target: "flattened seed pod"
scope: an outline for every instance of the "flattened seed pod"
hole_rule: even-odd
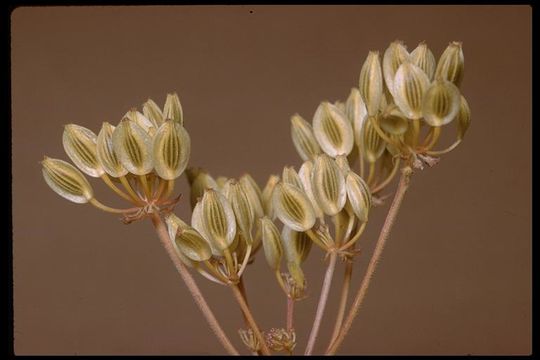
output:
[[[114,151],[123,166],[130,172],[136,175],[144,175],[150,173],[153,169],[152,146],[152,138],[138,125],[125,117],[113,131],[112,139]]]
[[[90,176],[95,177],[100,177],[105,172],[97,157],[96,142],[96,135],[90,130],[81,126],[73,124],[70,124],[65,126],[63,134],[63,147],[69,157],[80,170]]]
[[[304,232],[298,232],[293,230],[286,226],[283,226],[281,234],[282,243],[285,256],[288,262],[295,262],[300,263],[304,262],[308,255],[312,247],[312,241],[310,237]]]
[[[273,222],[266,216],[260,219],[261,224],[262,242],[265,255],[268,264],[274,271],[279,269],[283,253],[279,231]]]
[[[349,96],[347,99],[345,106],[345,113],[349,119],[353,127],[354,136],[356,139],[356,132],[358,127],[362,128],[361,127],[362,122],[366,120],[367,114],[367,109],[362,98],[358,89],[352,88]],[[358,123],[360,125],[355,125]]]
[[[342,172],[344,176],[350,171],[350,167],[349,162],[346,156],[341,155],[337,157],[336,157],[335,161],[338,166]]]
[[[93,189],[82,173],[72,165],[62,160],[45,157],[41,163],[43,167],[42,171],[44,179],[51,189],[64,198],[75,203],[86,203],[93,198]]]
[[[180,124],[167,119],[160,127],[154,136],[153,147],[153,153],[154,167],[157,175],[166,180],[173,180],[179,177],[186,168],[189,161],[191,147],[189,134]]]
[[[466,99],[462,96],[461,95],[460,110],[457,116],[458,136],[458,140],[462,140],[466,132],[470,125],[471,120],[470,113],[470,109]]]
[[[345,179],[341,170],[334,160],[324,154],[318,156],[315,161],[312,178],[313,193],[318,205],[326,215],[333,216],[343,209],[346,199]]]
[[[378,158],[382,155],[385,147],[385,142],[379,135],[373,125],[371,121],[379,121],[379,117],[368,118],[368,119],[364,125],[364,129],[363,134],[361,145],[361,152],[366,160],[371,163],[376,162]]]
[[[381,65],[378,51],[370,51],[361,69],[359,81],[359,89],[367,109],[369,115],[375,115],[378,111],[383,94],[383,78]]]
[[[448,46],[443,53],[440,58],[435,72],[435,78],[440,77],[446,80],[450,81],[459,87],[461,83],[463,77],[464,69],[464,59],[461,42],[451,42]]]
[[[175,93],[171,94],[167,94],[165,105],[164,104],[163,116],[165,120],[169,119],[182,125],[183,125],[183,112],[181,104],[178,95]]]
[[[334,105],[327,102],[322,102],[316,110],[313,120],[313,129],[315,137],[324,152],[333,157],[340,155],[348,155],[352,150],[354,142],[352,127],[350,122],[345,114]]]
[[[165,221],[167,226],[168,234],[175,251],[179,258],[186,266],[190,267],[194,267],[194,262],[185,255],[182,252],[178,247],[176,243],[176,235],[178,231],[179,227],[189,226],[182,221],[182,220],[172,213],[170,213],[165,217]]]
[[[395,103],[406,117],[410,119],[420,119],[422,116],[422,107],[424,94],[429,86],[430,82],[428,77],[422,69],[415,65],[409,62],[406,62],[401,65],[396,73],[394,80],[394,85],[393,94]]]
[[[274,220],[275,216],[273,211],[272,198],[273,191],[275,186],[280,180],[279,176],[275,175],[271,175],[268,180],[262,192],[262,203],[265,215]]]
[[[346,181],[346,186],[347,196],[349,200],[354,213],[361,222],[367,222],[369,213],[372,203],[371,193],[368,186],[360,176],[351,171],[347,174]]]
[[[216,182],[212,177],[212,176],[205,171],[201,169],[200,171],[193,180],[190,191],[190,201],[192,209],[197,202],[203,195],[206,189],[218,189],[218,186]]]
[[[100,131],[97,137],[97,145],[96,143],[97,157],[99,162],[105,171],[110,175],[114,177],[120,177],[125,175],[129,172],[123,166],[114,151],[112,137],[115,127],[107,122],[104,122]]]
[[[210,236],[212,242],[222,251],[228,248],[233,241],[236,234],[236,219],[232,208],[228,200],[221,194],[217,191],[212,189],[207,189],[204,194],[201,203],[201,210],[202,225],[205,230],[204,232]]]
[[[322,152],[317,141],[313,133],[313,130],[311,125],[299,115],[297,113],[291,117],[291,135],[295,148],[302,159],[305,160],[311,159]]]
[[[143,104],[143,112],[144,116],[152,122],[154,128],[158,129],[163,123],[164,122],[164,118],[163,113],[159,106],[153,101],[153,100],[149,99]]]
[[[261,191],[258,185],[251,175],[247,174],[243,174],[239,180],[244,189],[244,191],[246,194],[254,211],[255,215],[257,219],[263,217],[264,215],[263,207],[262,202],[262,196]]]
[[[157,128],[156,128],[152,122],[141,113],[135,109],[132,109],[123,116],[134,122],[138,125],[151,136],[153,136]]]
[[[302,165],[299,171],[299,177],[302,183],[302,186],[307,196],[310,201],[314,211],[317,218],[323,218],[324,214],[318,204],[315,198],[313,193],[312,182],[313,168],[314,166],[312,161],[305,161]]]
[[[272,197],[274,211],[277,217],[287,226],[296,231],[306,231],[312,228],[315,223],[315,214],[310,201],[304,191],[301,190],[294,186],[280,182],[275,186]]]
[[[214,241],[212,236],[210,235],[205,226],[203,221],[201,200],[199,200],[193,208],[191,222],[191,226],[198,231],[201,236],[209,243],[211,250],[212,254],[216,256],[223,256],[223,252],[218,244]]]
[[[430,80],[432,80],[434,75],[436,66],[436,62],[435,58],[433,54],[425,42],[421,42],[410,54],[411,62],[416,65],[424,71]]]
[[[441,78],[439,78],[433,82],[426,92],[423,104],[423,116],[426,123],[431,126],[436,127],[442,126],[447,124],[454,120],[460,109],[460,104],[461,96],[458,88],[452,83]]]
[[[387,88],[391,94],[393,93],[394,83],[394,78],[397,71],[401,64],[409,60],[410,56],[404,44],[400,41],[393,41],[390,45],[385,51],[383,58],[383,69],[384,77],[386,84]]]
[[[282,179],[284,183],[290,184],[304,190],[303,186],[298,174],[292,166],[285,166],[283,169],[282,175]]]
[[[396,135],[400,135],[404,133],[407,129],[409,124],[407,119],[395,104],[390,104],[379,118],[379,124],[382,129],[386,132],[390,134]]]
[[[210,247],[206,240],[194,229],[182,221],[173,214],[170,214],[166,219],[166,223],[169,231],[169,235],[177,251],[181,253],[191,260],[198,262],[208,260],[212,255]]]
[[[227,180],[227,191],[223,193],[229,201],[233,210],[239,230],[240,230],[245,238],[250,244],[252,240],[251,233],[255,219],[254,211],[242,185],[234,179]]]

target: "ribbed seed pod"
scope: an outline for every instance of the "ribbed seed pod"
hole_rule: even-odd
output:
[[[63,147],[69,157],[80,170],[90,176],[95,177],[100,177],[105,172],[97,157],[96,142],[96,137],[95,133],[88,129],[78,125],[70,124],[65,126],[63,134]]]
[[[105,172],[114,177],[120,177],[125,175],[129,172],[123,166],[114,151],[113,146],[112,135],[115,127],[107,122],[104,122],[100,131],[97,137],[96,151],[98,160]]]
[[[296,262],[300,264],[305,261],[312,247],[312,241],[308,235],[304,232],[298,232],[293,230],[286,226],[283,226],[281,234],[282,243],[285,256],[288,262]]]
[[[223,176],[220,176],[216,178],[215,181],[217,185],[220,190],[223,189],[223,188],[229,179],[227,177]]]
[[[200,214],[202,218],[202,225],[216,247],[223,251],[229,247],[233,241],[236,234],[236,221],[234,213],[230,203],[224,196],[217,191],[212,189],[205,190],[205,192],[201,201],[201,207]]]
[[[377,116],[372,118],[368,118],[364,125],[364,130],[362,134],[362,139],[360,147],[361,148],[361,152],[366,160],[371,163],[376,162],[381,155],[384,150],[385,146],[385,142],[379,135],[373,125],[372,121],[379,122],[379,117]]]
[[[319,155],[315,160],[312,178],[312,185],[314,197],[322,211],[327,215],[333,216],[343,209],[346,199],[345,179],[341,170],[334,160],[325,155]]]
[[[212,177],[212,176],[205,171],[201,169],[198,175],[194,179],[191,185],[190,194],[190,201],[192,209],[197,202],[203,196],[205,189],[213,189],[217,190],[218,186],[216,182]]]
[[[343,112],[345,112],[345,103],[341,101],[336,101],[332,104],[335,106],[340,110]]]
[[[166,101],[164,106],[163,113],[164,120],[169,119],[179,123],[181,125],[183,125],[183,112],[179,98],[177,94],[173,93],[174,94],[167,94]]]
[[[242,185],[234,179],[231,179],[227,181],[226,189],[223,193],[230,203],[234,213],[239,230],[242,232],[244,239],[250,243],[252,240],[251,233],[255,219],[254,211]]]
[[[459,87],[461,83],[463,77],[464,69],[464,59],[461,42],[451,42],[448,46],[443,53],[440,58],[435,72],[435,78],[440,77],[446,80],[450,81]]]
[[[369,115],[373,115],[376,114],[379,108],[380,102],[383,96],[383,78],[381,65],[378,51],[370,51],[361,69],[359,80],[359,90],[363,99]]]
[[[355,173],[351,171],[347,174],[346,179],[346,186],[347,196],[349,200],[354,213],[361,222],[367,222],[370,208],[372,204],[371,193],[368,186],[360,176]]]
[[[357,128],[356,124],[359,123],[361,124],[367,116],[367,109],[362,98],[359,90],[355,88],[352,88],[349,96],[347,99],[345,106],[345,113],[350,121],[353,127],[353,131],[356,135]]]
[[[303,272],[299,263],[291,261],[287,261],[287,266],[290,276],[291,274],[292,279],[294,282],[294,286],[292,290],[293,294],[293,298],[295,297],[294,292],[298,291],[303,292],[305,284],[305,277]],[[301,294],[296,295],[297,296]]]
[[[194,267],[194,262],[185,255],[178,247],[176,243],[176,235],[178,231],[179,227],[185,227],[189,225],[185,224],[182,220],[172,213],[170,213],[165,217],[165,221],[167,226],[169,237],[177,255],[184,264],[189,267]]]
[[[256,219],[260,218],[264,216],[262,201],[262,196],[261,191],[258,185],[251,175],[247,174],[243,174],[239,180],[244,189],[244,193],[245,192],[254,211]]]
[[[149,99],[143,104],[143,112],[144,116],[152,122],[153,126],[157,129],[162,125],[165,119],[164,118],[163,113],[159,106],[153,101],[153,100]]]
[[[193,208],[191,222],[191,226],[198,231],[201,236],[210,244],[211,251],[214,256],[223,256],[223,251],[219,245],[213,239],[213,238],[208,231],[205,225],[203,220],[202,209],[202,199],[196,202]]]
[[[430,80],[432,80],[434,75],[436,66],[436,62],[435,58],[433,54],[425,42],[421,42],[410,54],[411,62],[416,65],[424,71]]]
[[[351,170],[350,167],[349,162],[346,156],[341,155],[337,157],[336,157],[335,161],[338,166],[342,172],[344,176]]]
[[[304,191],[301,190],[294,186],[280,182],[275,186],[272,197],[273,206],[276,216],[280,219],[282,223],[294,230],[299,231],[306,231],[312,228],[315,223],[315,214],[310,201]]]
[[[160,127],[154,136],[153,147],[153,158],[155,171],[160,177],[166,180],[173,180],[179,177],[185,169],[189,161],[191,146],[189,134],[180,124],[167,119]]]
[[[153,123],[141,113],[135,109],[132,109],[123,116],[134,122],[142,128],[146,132],[151,136],[153,136],[153,135],[157,129],[158,128],[155,128]]]
[[[383,58],[383,69],[384,77],[386,84],[387,88],[391,94],[393,93],[394,83],[394,78],[397,71],[401,64],[409,60],[410,56],[404,44],[400,41],[393,41],[390,45],[385,51]]]
[[[344,154],[347,155],[351,152],[354,143],[352,127],[350,122],[345,114],[334,105],[327,102],[322,102],[316,110],[313,120],[313,129],[315,137],[324,152],[333,157]]]
[[[301,180],[298,174],[292,166],[286,166],[283,168],[282,177],[282,181],[285,183],[293,185],[299,188],[300,189],[305,190],[303,187]]]
[[[112,137],[113,149],[121,163],[128,171],[136,175],[144,175],[152,171],[153,166],[152,151],[152,138],[138,125],[134,121],[124,118],[114,130]]]
[[[66,199],[75,203],[86,203],[93,198],[93,189],[82,173],[72,165],[62,160],[45,157],[41,163],[43,167],[42,170],[43,176],[46,182],[51,188],[55,192]]]
[[[410,119],[420,119],[422,116],[422,104],[424,95],[427,90],[430,82],[428,77],[422,69],[415,65],[409,62],[404,62],[399,68],[396,73],[394,80],[394,87],[393,92],[395,103],[406,117]]]
[[[466,100],[463,96],[461,96],[460,109],[457,116],[458,136],[458,140],[462,140],[466,132],[470,125],[471,120],[470,115],[470,109],[468,104]]]
[[[310,160],[304,162],[301,167],[298,174],[302,184],[302,186],[307,196],[310,201],[314,211],[317,218],[323,218],[324,214],[318,204],[314,196],[313,191],[312,184],[313,166],[314,168],[313,162]]]
[[[208,260],[212,255],[210,247],[206,240],[193,228],[186,224],[173,214],[171,214],[165,218],[171,240],[178,251],[191,260],[198,262]]]
[[[408,126],[408,121],[407,119],[395,104],[390,104],[379,118],[379,124],[382,129],[386,132],[390,134],[397,135],[403,134],[407,130]]]
[[[279,176],[275,175],[271,175],[268,180],[262,192],[262,202],[264,213],[267,216],[272,219],[274,219],[275,215],[273,211],[272,198],[273,191],[276,185],[280,180]]]
[[[311,125],[299,115],[297,113],[291,117],[291,135],[294,146],[300,156],[304,161],[312,158],[322,152],[317,141],[313,133],[313,130]]]
[[[268,265],[274,270],[278,270],[281,262],[283,251],[281,243],[281,239],[279,231],[273,222],[266,216],[260,219],[261,224],[262,242],[265,255]]]
[[[460,109],[460,102],[461,96],[458,88],[451,82],[439,78],[433,82],[426,92],[424,97],[423,112],[423,116],[426,123],[431,126],[436,127],[442,126],[447,124],[454,120]]]

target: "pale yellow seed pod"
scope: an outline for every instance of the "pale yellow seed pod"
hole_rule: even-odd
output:
[[[266,216],[260,219],[261,225],[262,241],[265,257],[270,267],[274,270],[278,270],[280,266],[281,260],[283,255],[283,251],[281,243],[281,239],[279,231],[273,222]]]
[[[286,226],[283,226],[281,234],[282,243],[285,256],[288,262],[295,262],[300,264],[305,261],[312,247],[312,241],[310,237],[304,232],[298,232],[293,230]]]
[[[275,187],[272,195],[273,207],[276,215],[282,223],[294,230],[299,231],[306,231],[310,229],[314,226],[316,220],[314,211],[310,201],[304,191],[292,185],[279,182]]]
[[[363,123],[367,117],[367,109],[362,98],[358,89],[352,88],[349,96],[347,99],[345,106],[345,113],[350,121],[353,127],[354,139],[356,140],[357,136],[357,132],[361,129]]]
[[[171,94],[167,94],[166,100],[163,111],[163,116],[165,120],[169,119],[182,125],[183,125],[183,112],[181,104],[178,95],[175,93]]]
[[[393,94],[395,103],[406,117],[410,119],[420,119],[422,116],[423,97],[429,86],[430,82],[428,77],[422,69],[415,65],[409,62],[404,62],[398,69],[394,78],[394,85]]]
[[[393,41],[390,45],[385,51],[383,58],[383,64],[382,64],[385,82],[388,90],[391,94],[393,93],[394,83],[394,78],[397,71],[401,64],[409,60],[410,56],[404,44],[400,41]]]
[[[176,244],[176,235],[179,227],[189,226],[185,223],[172,212],[165,217],[165,221],[167,226],[168,234],[174,249],[178,257],[186,266],[190,267],[194,266],[195,262],[190,259],[180,250]]]
[[[350,167],[349,162],[346,156],[341,155],[337,157],[336,157],[335,161],[338,166],[343,174],[344,176],[351,170]]]
[[[385,110],[379,118],[379,124],[382,129],[386,132],[393,135],[400,135],[404,133],[407,129],[409,125],[409,121],[407,119],[395,104],[390,104]]]
[[[458,136],[458,140],[462,140],[464,136],[470,125],[471,120],[470,113],[470,109],[466,99],[462,96],[461,95],[460,110],[457,116]]]
[[[447,124],[454,120],[460,109],[460,105],[461,95],[458,88],[453,83],[439,78],[433,82],[426,92],[423,105],[423,117],[426,123],[431,126],[436,127],[442,126]]]
[[[153,155],[154,167],[158,176],[166,180],[173,180],[179,177],[186,168],[189,161],[191,146],[190,138],[188,132],[178,123],[171,120],[166,120],[160,127],[156,133],[153,140]]]
[[[201,236],[210,244],[211,251],[214,256],[223,256],[223,251],[217,243],[213,239],[213,238],[209,233],[207,229],[204,224],[202,213],[202,199],[196,202],[193,208],[191,222],[191,226],[198,231]]]
[[[272,200],[272,196],[275,186],[280,180],[279,176],[275,175],[271,175],[268,180],[262,192],[262,203],[265,215],[271,219],[275,219],[275,215],[273,209]]]
[[[215,179],[215,181],[218,187],[221,191],[229,179],[227,177],[223,176],[220,176]]]
[[[163,123],[165,119],[162,111],[158,105],[153,101],[153,100],[149,99],[143,104],[143,112],[144,116],[152,122],[154,128],[158,129]]]
[[[244,239],[250,243],[252,242],[252,238],[251,233],[255,219],[254,211],[242,185],[234,179],[230,179],[224,187],[223,193],[230,203],[234,213],[237,222],[238,228],[243,235]]]
[[[151,121],[145,116],[141,113],[135,109],[132,109],[123,116],[134,122],[142,128],[146,132],[152,137],[155,133],[157,129]]]
[[[62,160],[45,157],[41,163],[43,176],[50,188],[59,195],[68,200],[75,203],[86,203],[93,198],[93,189],[82,173],[72,165]]]
[[[364,125],[364,130],[362,134],[361,152],[364,157],[368,162],[373,163],[381,156],[385,148],[385,144],[384,140],[380,137],[372,123],[372,121],[379,121],[379,116],[372,117],[368,118]]]
[[[314,134],[322,150],[327,154],[333,157],[340,155],[348,155],[352,150],[354,143],[353,132],[351,124],[346,115],[334,105],[327,102],[322,102],[316,110],[313,120],[313,128]]]
[[[128,171],[136,175],[144,175],[150,173],[153,169],[152,146],[152,138],[136,123],[126,118],[124,118],[114,130],[112,135],[113,149],[121,163]]]
[[[176,250],[189,259],[198,262],[208,260],[212,255],[211,249],[207,241],[193,228],[186,224],[173,214],[170,214],[165,218],[171,240]]]
[[[312,178],[312,185],[314,197],[322,211],[327,215],[333,216],[343,209],[346,199],[345,179],[341,170],[334,160],[324,154],[318,156],[315,160]]]
[[[301,180],[298,174],[292,166],[286,166],[283,168],[282,175],[282,181],[285,183],[293,185],[299,188],[300,189],[305,190],[303,187]]]
[[[347,196],[351,205],[352,209],[354,213],[361,222],[367,222],[369,213],[372,203],[371,193],[368,186],[362,178],[352,171],[347,174],[346,179],[346,188]]]
[[[448,46],[443,53],[440,58],[435,72],[435,78],[440,77],[446,80],[450,81],[459,87],[461,83],[463,77],[464,69],[464,57],[461,42],[451,42]]]
[[[335,101],[333,104],[340,110],[345,113],[345,103],[341,101]]]
[[[218,186],[215,180],[210,174],[203,170],[199,170],[198,174],[196,175],[191,184],[190,193],[190,201],[192,209],[197,202],[203,195],[205,190],[209,189],[213,189],[217,190]]]
[[[416,65],[424,71],[430,80],[433,80],[434,75],[436,66],[436,62],[435,58],[433,54],[425,42],[421,42],[410,54],[411,62]]]
[[[383,78],[381,65],[378,51],[370,51],[361,69],[359,80],[359,90],[361,94],[369,115],[375,115],[378,111],[383,94]]]
[[[115,127],[107,122],[104,122],[100,131],[97,137],[97,145],[96,143],[97,157],[99,162],[105,171],[110,175],[114,177],[121,177],[127,174],[128,170],[124,168],[116,154],[113,147],[112,135]]]
[[[292,278],[297,291],[299,290],[302,291],[304,290],[305,282],[305,277],[303,272],[301,268],[301,264],[296,262],[290,261],[288,261],[287,264],[288,271]]]
[[[299,115],[297,113],[291,117],[291,135],[294,146],[300,156],[304,161],[312,158],[322,152],[317,141],[313,133],[313,130],[311,125]]]
[[[201,208],[200,213],[202,220],[202,225],[206,233],[214,244],[222,251],[228,248],[234,240],[236,233],[236,221],[234,213],[230,203],[224,196],[217,191],[212,189],[208,189],[204,193],[201,203]]]
[[[262,196],[261,191],[258,185],[251,175],[247,174],[243,174],[239,180],[244,189],[244,193],[245,192],[254,211],[256,219],[260,218],[264,216],[262,201]]]
[[[65,126],[63,134],[63,147],[68,156],[79,169],[86,174],[93,177],[100,177],[105,172],[97,157],[96,141],[97,141],[95,133],[88,129],[78,125],[70,124]]]
[[[307,196],[310,201],[314,211],[317,218],[322,219],[324,216],[324,214],[316,201],[313,193],[312,182],[313,168],[314,166],[312,161],[308,160],[303,163],[300,169],[298,174],[302,184],[302,186]]]

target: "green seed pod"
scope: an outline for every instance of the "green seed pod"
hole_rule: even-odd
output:
[[[361,222],[367,222],[370,208],[372,203],[371,194],[370,190],[368,186],[360,176],[351,171],[347,174],[346,179],[346,186],[347,196],[350,202],[352,209],[354,213]]]
[[[266,216],[260,219],[261,224],[262,242],[265,255],[267,261],[270,267],[274,270],[278,270],[281,262],[283,251],[281,243],[281,239],[279,231],[273,222]]]
[[[143,104],[143,113],[145,117],[151,121],[152,125],[155,129],[158,129],[163,123],[165,119],[164,118],[163,113],[159,106],[153,101],[153,100],[149,99]]]
[[[299,177],[301,181],[303,188],[313,208],[316,217],[320,219],[324,218],[324,214],[318,204],[313,193],[312,182],[313,168],[314,166],[312,161],[305,161],[302,165],[299,171]]]
[[[378,51],[370,51],[361,69],[359,81],[359,89],[367,109],[369,115],[375,115],[378,111],[383,94],[383,78],[381,65]]]
[[[275,186],[272,197],[273,206],[276,216],[287,226],[296,231],[306,231],[312,228],[315,223],[315,214],[310,201],[304,191],[292,185],[280,182]]]
[[[130,172],[136,175],[144,175],[149,173],[153,170],[152,147],[152,138],[136,123],[125,117],[114,130],[112,136],[113,148],[115,153],[123,166]]]
[[[182,221],[172,213],[166,217],[166,222],[171,240],[176,248],[176,250],[189,259],[198,262],[208,260],[212,255],[210,247],[206,240],[194,229]]]
[[[304,290],[305,282],[305,277],[303,272],[301,268],[301,264],[297,262],[289,261],[288,263],[287,261],[287,266],[289,273],[291,276],[293,280],[295,287],[293,287],[293,291],[299,292],[298,291],[302,292]]]
[[[379,116],[369,118],[364,125],[364,129],[360,149],[361,147],[361,152],[366,160],[371,163],[376,162],[378,158],[382,155],[385,147],[385,142],[379,135],[373,125],[371,121],[379,121]]]
[[[41,163],[43,167],[42,170],[43,176],[46,182],[51,188],[55,192],[66,199],[75,203],[86,203],[93,198],[93,189],[82,173],[72,165],[62,160],[45,157]]]
[[[423,116],[426,123],[431,126],[436,127],[442,126],[447,124],[454,120],[460,109],[460,102],[461,96],[458,88],[452,83],[441,78],[437,78],[428,89],[424,97],[423,108]]]
[[[262,201],[262,196],[261,191],[258,185],[251,175],[245,174],[241,176],[239,180],[244,189],[244,193],[245,192],[254,211],[256,219],[258,219],[264,216]]]
[[[229,179],[224,187],[223,194],[231,204],[237,223],[239,229],[248,243],[252,242],[251,233],[255,219],[254,211],[242,185],[234,179]]]
[[[236,234],[236,219],[232,208],[228,200],[221,194],[217,191],[212,189],[208,189],[204,193],[201,203],[200,215],[202,220],[201,222],[206,234],[210,237],[209,242],[213,243],[216,247],[222,251],[228,248],[233,241]]]
[[[424,95],[430,83],[429,78],[421,68],[409,62],[404,62],[398,69],[394,78],[394,85],[393,94],[395,103],[406,117],[410,119],[420,119],[422,116],[422,107]]]
[[[300,264],[304,262],[308,255],[312,247],[312,241],[308,235],[304,232],[297,232],[284,225],[281,233],[282,245],[287,262],[295,262]]]
[[[275,215],[273,209],[272,201],[272,197],[273,191],[275,186],[280,180],[279,176],[275,175],[271,175],[268,180],[262,192],[262,203],[265,215],[272,219],[275,219]]]
[[[189,161],[191,146],[189,134],[180,124],[167,119],[160,127],[154,136],[153,147],[153,158],[155,171],[160,177],[166,180],[173,180],[179,177],[186,168]]]
[[[315,137],[324,152],[333,157],[340,155],[347,155],[351,152],[354,143],[352,126],[346,115],[335,106],[327,102],[322,102],[317,109],[313,119],[313,129]]]
[[[318,205],[326,215],[333,216],[343,209],[346,199],[346,193],[344,176],[341,170],[334,160],[324,154],[318,156],[315,161],[312,178],[312,183],[313,193]]]
[[[100,131],[97,137],[96,151],[98,160],[105,172],[114,177],[120,177],[125,175],[129,172],[122,165],[114,151],[112,137],[115,127],[107,122],[104,122]]]
[[[203,221],[202,210],[202,199],[196,202],[193,208],[191,221],[191,225],[194,229],[198,231],[201,236],[207,241],[210,246],[212,254],[215,256],[223,256],[223,252],[219,245],[215,242],[205,226]]]
[[[391,94],[393,93],[394,83],[394,78],[397,71],[401,64],[409,60],[410,56],[404,44],[400,41],[393,41],[390,45],[385,51],[383,58],[383,69],[384,77],[386,84],[387,88]]]
[[[457,116],[458,136],[458,140],[462,140],[466,132],[470,125],[471,120],[470,115],[470,109],[468,104],[466,100],[463,96],[461,96],[460,109]]]
[[[296,114],[291,117],[291,135],[295,148],[302,159],[305,160],[312,159],[316,155],[321,153],[321,150],[317,141],[313,133],[313,130],[311,125],[299,115]]]
[[[63,147],[69,157],[80,170],[90,176],[95,177],[100,177],[105,172],[97,157],[96,142],[96,135],[89,129],[74,124],[70,124],[65,126],[63,134]]]
[[[432,80],[435,72],[436,65],[436,61],[434,55],[424,42],[422,42],[410,53],[411,62],[423,70],[426,74],[430,80]]]
[[[390,134],[396,135],[400,135],[404,133],[407,129],[409,124],[407,119],[395,104],[390,104],[379,118],[379,124],[382,129],[386,132]]]
[[[176,235],[180,227],[188,227],[188,225],[182,221],[182,220],[172,213],[170,213],[165,217],[165,221],[167,226],[169,237],[177,255],[184,264],[189,267],[194,267],[194,262],[183,253],[178,247],[176,243]]]
[[[464,59],[461,42],[451,42],[448,46],[443,53],[440,58],[435,72],[435,78],[441,77],[446,80],[450,81],[459,87],[461,83],[463,77],[464,69]]]
[[[282,177],[283,182],[297,187],[300,189],[305,190],[303,187],[301,180],[298,174],[292,166],[287,166],[283,168]]]
[[[183,125],[183,112],[181,104],[178,95],[175,93],[171,94],[167,94],[165,105],[164,104],[163,116],[165,120],[169,119],[179,123],[181,125]]]
[[[152,122],[141,113],[135,109],[132,109],[123,116],[134,122],[142,128],[147,133],[152,137],[155,133],[156,129],[157,129]]]

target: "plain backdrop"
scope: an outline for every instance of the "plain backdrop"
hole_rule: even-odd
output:
[[[178,91],[184,109],[186,126],[192,138],[191,165],[205,167],[215,176],[237,177],[249,171],[262,186],[270,174],[279,173],[284,165],[301,165],[290,138],[290,116],[297,112],[309,120],[321,100],[343,100],[357,83],[361,66],[369,50],[384,51],[390,42],[401,38],[411,50],[424,40],[438,58],[450,41],[463,41],[466,74],[461,89],[472,109],[472,124],[463,143],[435,167],[416,173],[362,308],[340,353],[344,354],[530,354],[531,350],[531,8],[526,6],[184,6],[74,7],[20,7],[12,13],[12,101],[14,293],[15,354],[224,354],[146,220],[125,226],[115,216],[63,200],[47,187],[42,177],[40,161],[44,155],[65,159],[61,139],[64,124],[76,123],[98,132],[103,121],[117,123],[126,111],[151,98],[162,105],[167,92]],[[248,298],[263,329],[285,326],[285,300],[262,256],[245,273]],[[244,323],[229,290],[194,275],[214,311],[238,349],[246,352],[236,332]],[[310,297],[297,305],[298,350],[303,351],[311,325],[324,270],[323,254],[315,249],[306,263]],[[374,209],[361,243],[364,252],[355,265],[352,290],[356,292],[389,204]],[[322,351],[332,328],[343,269],[339,265],[316,352]],[[99,199],[109,205],[123,206],[99,181],[93,181]],[[190,213],[186,195],[175,213],[188,220]],[[444,129],[444,140],[450,143],[455,130],[451,125]],[[176,190],[188,195],[187,183],[182,176]]]

